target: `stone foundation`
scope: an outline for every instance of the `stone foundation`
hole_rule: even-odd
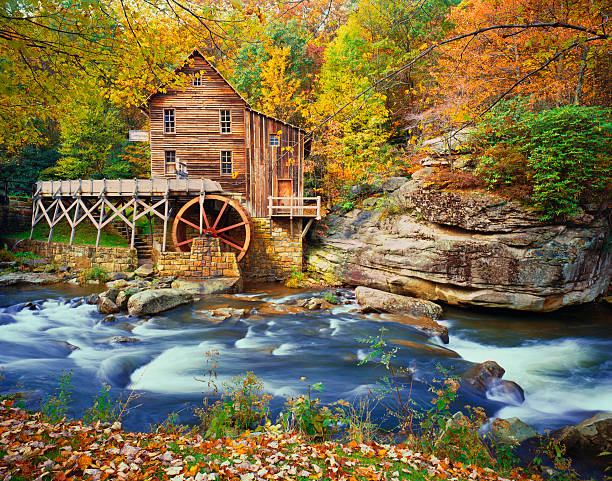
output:
[[[2,227],[3,234],[8,234],[22,232],[31,228],[32,208],[32,199],[25,197],[9,197],[9,205],[0,205],[0,224]]]
[[[25,239],[18,242],[13,251],[22,252],[33,252],[48,259],[52,262],[73,268],[86,269],[96,266],[103,268],[109,273],[118,272],[128,272],[136,269],[138,263],[136,250],[127,248],[117,247],[97,247],[93,246],[73,245],[55,242],[47,243],[46,241]]]
[[[163,276],[172,275],[184,278],[205,279],[220,277],[240,277],[241,273],[234,252],[222,252],[218,238],[205,236],[194,240],[190,252],[155,252],[155,260],[158,272]]]
[[[294,270],[302,271],[302,240],[301,236],[302,220],[293,220],[293,227],[290,220],[274,220],[267,218],[252,218],[253,232],[251,243],[248,251],[241,263],[241,269],[245,279],[284,280]]]

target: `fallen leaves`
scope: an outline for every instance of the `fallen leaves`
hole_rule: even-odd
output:
[[[346,444],[327,442],[319,444],[310,443],[294,433],[246,433],[235,439],[205,440],[197,434],[182,434],[162,432],[146,433],[123,432],[119,422],[110,426],[99,423],[93,426],[66,420],[56,424],[47,423],[40,414],[28,413],[4,401],[0,406],[0,451],[5,453],[0,462],[0,479],[51,479],[55,481],[106,480],[147,481],[153,479],[176,481],[262,481],[275,480],[394,481],[413,479],[503,481],[492,471],[419,454],[399,445],[386,445],[350,442]],[[526,478],[517,474],[513,479],[519,481],[538,478]]]

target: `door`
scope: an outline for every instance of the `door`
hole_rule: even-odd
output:
[[[290,198],[293,197],[292,179],[278,179],[278,197],[284,198],[279,200],[277,205],[282,206],[288,206],[284,209],[278,209],[279,214],[287,215],[291,215],[291,208],[292,202]]]

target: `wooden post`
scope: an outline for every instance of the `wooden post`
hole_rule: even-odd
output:
[[[166,183],[165,202],[164,221],[163,236],[163,241],[162,252],[166,252],[167,236],[167,231],[169,202],[169,179],[166,179]]]
[[[36,222],[38,211],[38,197],[34,195],[33,200],[33,210],[31,224],[31,231],[29,239],[31,240],[33,238],[33,234],[34,228],[37,222]]]
[[[136,224],[137,208],[137,204],[136,200],[138,196],[138,179],[135,179],[134,189],[133,194],[134,201],[133,214],[132,222],[131,243],[130,248],[134,250],[135,242]]]
[[[71,235],[69,245],[73,245],[74,241],[76,226],[76,222],[79,216],[80,203],[78,202],[77,202],[73,219],[73,224],[71,227]]]
[[[48,244],[51,242],[55,223],[56,218],[60,200],[56,198],[54,202],[55,204],[54,214],[53,217],[52,222],[50,225],[50,229],[48,239]]]

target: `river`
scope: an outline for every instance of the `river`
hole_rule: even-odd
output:
[[[368,394],[386,370],[376,364],[357,365],[369,351],[358,339],[376,336],[382,326],[390,346],[398,349],[393,365],[408,367],[413,374],[412,399],[421,406],[430,407],[432,379],[441,379],[440,367],[460,376],[472,362],[494,360],[507,370],[504,379],[516,381],[526,392],[523,404],[509,398],[481,397],[463,388],[453,409],[460,409],[466,404],[483,406],[489,415],[508,417],[517,416],[541,432],[581,421],[596,412],[612,409],[612,309],[606,305],[593,305],[546,314],[540,314],[446,308],[443,322],[448,326],[450,343],[445,345],[405,325],[386,321],[382,316],[358,314],[348,291],[343,291],[348,301],[330,311],[283,312],[283,306],[293,305],[300,298],[322,294],[314,291],[290,290],[274,285],[259,285],[238,296],[218,296],[144,320],[120,316],[115,323],[104,323],[94,307],[78,301],[91,291],[67,286],[47,288],[5,288],[0,291],[0,363],[5,377],[0,385],[3,392],[22,392],[33,409],[58,386],[57,378],[63,371],[72,370],[73,401],[70,414],[80,417],[104,383],[110,384],[112,396],[127,398],[131,391],[139,395],[123,422],[127,429],[142,430],[165,420],[169,412],[176,412],[181,423],[195,422],[193,412],[210,388],[199,379],[207,369],[207,352],[218,351],[217,385],[247,371],[252,371],[264,381],[266,391],[273,396],[272,409],[277,415],[287,397],[307,393],[309,383],[322,382],[326,387],[318,396],[328,403],[342,398],[351,402]],[[247,308],[252,314],[244,319],[212,322],[207,312],[209,308],[224,305]],[[139,339],[129,344],[110,341],[115,335]],[[380,405],[373,413],[382,419],[383,413]],[[276,305],[282,313],[271,312]]]

